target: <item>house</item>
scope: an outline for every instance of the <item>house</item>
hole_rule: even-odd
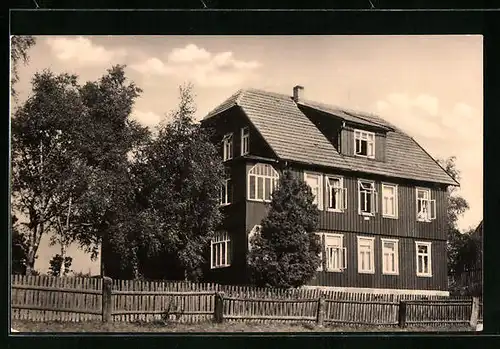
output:
[[[246,262],[249,236],[257,231],[262,220],[267,215],[267,203],[285,165],[310,185],[321,216],[317,234],[321,236],[323,246],[322,265],[308,286],[386,293],[406,293],[447,295],[446,233],[447,187],[459,185],[416,141],[395,126],[377,116],[314,102],[303,98],[304,88],[296,85],[291,96],[252,89],[239,90],[202,119],[202,126],[214,129],[213,139],[220,147],[227,173],[225,184],[221,191],[221,205],[225,215],[224,228],[211,243],[211,268],[208,277],[215,281],[227,283],[247,283]]]

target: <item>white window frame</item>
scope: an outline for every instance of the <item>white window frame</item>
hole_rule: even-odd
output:
[[[232,200],[232,194],[233,194],[232,190],[233,188],[231,187],[232,183],[231,178],[228,178],[223,180],[223,184],[221,188],[220,199],[220,205],[222,206],[226,206],[231,204]],[[231,195],[229,195],[229,187],[231,190]]]
[[[374,252],[375,254],[374,243],[375,237],[361,236],[357,236],[357,251],[358,261],[357,259],[358,265],[358,273],[363,274],[374,274],[375,272],[375,263]],[[361,253],[360,242],[363,240],[368,241],[370,245],[370,258],[369,260],[371,268],[367,269],[362,269],[362,262],[361,264],[362,257]]]
[[[328,272],[343,272],[347,267],[347,249],[344,245],[344,235],[336,233],[325,233],[321,232],[315,234],[319,236],[321,244],[321,250],[320,257],[321,263],[317,270],[322,271],[324,270]],[[329,263],[328,253],[330,248],[333,250],[337,250],[339,260],[337,264],[333,262]],[[339,239],[341,243],[337,244],[328,244],[328,238],[333,239]],[[323,268],[323,264],[324,260],[326,262],[325,269]]]
[[[431,198],[432,192],[430,188],[416,187],[416,220],[420,222],[430,222],[436,219],[436,201]],[[419,198],[419,192],[427,193],[427,198]],[[419,202],[422,202],[422,210],[423,211],[419,212]]]
[[[250,132],[249,127],[244,127],[242,128],[241,129],[241,145],[240,150],[241,156],[245,155],[249,153],[249,144],[250,138],[249,140],[250,134]]]
[[[382,194],[381,192],[382,200],[382,216],[386,218],[390,218],[397,219],[398,217],[398,185],[396,184],[386,183],[382,183]],[[390,187],[394,189],[393,204],[394,209],[394,213],[386,213],[385,196],[384,188],[389,188]]]
[[[374,216],[378,211],[378,194],[376,190],[375,182],[371,180],[358,179],[358,214],[368,216]],[[361,198],[361,192],[363,191],[367,191],[366,189],[362,188],[363,184],[362,182],[366,183],[370,183],[371,187],[371,202],[370,204],[371,212],[362,211],[361,202],[362,202]],[[367,200],[363,199],[363,202]]]
[[[374,159],[375,157],[375,141],[376,137],[374,132],[365,131],[363,130],[355,129],[353,133],[354,133],[354,152],[356,156],[357,156]],[[357,143],[358,139],[361,142],[365,141],[367,143],[366,147],[367,151],[366,155],[358,153],[357,148]]]
[[[327,211],[334,212],[344,212],[347,208],[347,188],[344,187],[344,181],[343,177],[339,176],[334,176],[326,175],[325,177],[326,191],[327,195],[326,196],[326,200],[325,207]],[[336,204],[340,207],[332,208],[330,207],[330,203],[332,199],[333,190],[337,196]],[[339,180],[339,187],[334,187],[330,186],[330,179],[335,179]]]
[[[432,277],[432,242],[429,242],[415,241],[415,245],[416,251],[415,249],[416,259],[416,275],[420,277]],[[428,260],[427,264],[428,268],[428,270],[427,271],[419,272],[419,264],[420,256],[422,256],[422,263],[424,257],[427,256]],[[426,246],[427,248],[427,253],[420,253],[419,250],[419,246]],[[423,266],[422,264],[422,268],[423,270]]]
[[[228,267],[231,265],[232,251],[231,240],[229,235],[227,231],[217,231],[211,241],[210,253],[211,253],[210,257],[211,269],[215,269]]]
[[[233,158],[233,133],[229,133],[225,135],[224,135],[222,143],[223,145],[223,161],[225,161],[229,160]]]
[[[313,188],[312,188],[307,179],[308,176],[316,176],[318,179],[318,183],[317,194],[315,197],[314,203],[316,204],[319,210],[323,210],[324,193],[323,192],[323,175],[320,173],[308,171],[304,171],[303,177],[305,182],[310,187],[314,194]]]
[[[399,275],[399,240],[397,239],[393,239],[381,238],[382,263],[382,273],[385,275]],[[386,253],[395,255],[394,256],[394,270],[389,270],[388,267],[389,267],[386,263],[385,254],[386,256],[385,246],[383,246],[387,243],[391,243],[394,244],[394,251],[390,251]]]
[[[270,194],[277,188],[279,180],[279,174],[273,166],[269,164],[257,163],[249,170],[247,177],[247,199],[250,201],[266,202],[270,202],[271,199],[265,199],[266,189],[266,179],[268,179],[271,187]],[[253,196],[252,198],[251,191],[251,177],[255,177],[255,183]],[[262,178],[262,193],[259,193],[258,188],[258,184],[259,178]],[[262,171],[263,166],[265,168],[264,172],[268,172],[267,174],[257,173]],[[261,196],[258,194],[262,194]]]

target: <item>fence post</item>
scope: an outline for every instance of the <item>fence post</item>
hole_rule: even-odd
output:
[[[470,326],[475,329],[477,326],[478,319],[479,315],[479,297],[473,297],[472,300],[472,307],[470,321]]]
[[[399,302],[399,306],[398,323],[400,328],[405,328],[406,326],[406,318],[407,302],[402,300]]]
[[[319,297],[318,302],[317,316],[316,321],[318,326],[322,327],[324,323],[325,313],[325,300],[324,293],[322,292]]]
[[[105,322],[111,322],[112,320],[112,284],[112,279],[108,277],[103,277],[102,292],[102,321]]]
[[[215,300],[214,315],[215,322],[220,323],[222,323],[224,319],[223,318],[223,311],[224,293],[222,292],[216,292],[215,296]]]

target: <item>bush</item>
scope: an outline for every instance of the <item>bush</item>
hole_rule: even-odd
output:
[[[290,171],[285,170],[279,181],[278,188],[273,192],[268,215],[262,222],[262,228],[259,234],[255,235],[251,241],[252,247],[248,256],[248,262],[251,280],[255,284],[259,286],[268,286],[284,288],[297,287],[303,285],[313,277],[320,263],[321,242],[318,236],[314,233],[317,227],[319,216],[317,206],[313,203],[314,197],[308,185],[300,179],[294,177]]]

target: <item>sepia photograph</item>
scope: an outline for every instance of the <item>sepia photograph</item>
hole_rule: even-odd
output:
[[[482,35],[394,35],[130,36],[16,36],[10,36],[10,333],[56,332],[107,333],[289,332],[477,332],[483,329],[483,41]]]

